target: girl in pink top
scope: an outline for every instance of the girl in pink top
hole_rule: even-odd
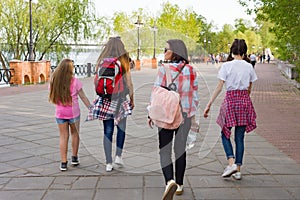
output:
[[[71,132],[72,140],[72,164],[76,167],[79,163],[78,157],[79,141],[80,113],[80,110],[78,100],[78,95],[86,106],[88,108],[90,108],[90,103],[84,92],[82,88],[82,83],[78,79],[73,76],[74,64],[72,60],[68,59],[63,59],[60,63],[55,70],[51,77],[50,83],[50,87],[49,102],[56,104],[56,122],[57,122],[60,134],[60,148],[61,160],[60,171],[67,171],[67,154],[68,148],[69,132]]]

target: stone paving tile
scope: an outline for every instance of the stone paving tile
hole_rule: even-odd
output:
[[[300,199],[300,191],[299,187],[289,187],[286,189],[291,195],[292,197],[293,195],[293,199]]]
[[[96,194],[94,199],[101,200],[99,199],[104,199],[111,200],[109,199],[122,200],[139,200],[143,199],[143,189],[141,188],[133,188],[127,189],[129,188],[123,189],[113,188],[115,189],[98,189],[96,190]]]
[[[94,194],[94,190],[90,190],[86,189],[87,190],[48,190],[44,197],[41,199],[46,200],[54,200],[65,199],[80,200],[89,199],[93,199]],[[98,198],[99,200],[102,198]],[[96,197],[95,199],[97,199]]]
[[[0,191],[0,199],[3,200],[28,200],[39,199],[43,199],[43,198],[45,191],[43,190],[16,190],[12,191]]]
[[[54,179],[53,177],[19,177],[15,178],[11,178],[11,179],[4,187],[5,190],[40,190],[49,188],[50,185]]]
[[[195,188],[193,191],[195,198],[193,199],[211,199],[216,200],[216,199],[220,200],[222,199],[226,200],[231,199],[236,199],[240,200],[241,199],[245,199],[242,193],[242,192],[238,191],[240,190],[236,188]],[[247,197],[249,197],[248,195]],[[250,197],[249,199],[251,199]]]
[[[300,91],[295,88],[284,76],[282,76],[275,64],[260,64],[255,69],[259,79],[254,83],[252,97],[254,104],[254,106],[258,114],[258,126],[256,130],[257,133],[267,139],[271,143],[291,157],[295,159],[299,164],[300,162],[299,149],[289,150],[294,148],[294,141],[300,141],[300,133],[299,135],[300,127],[299,121],[300,113],[299,111],[300,107]]]
[[[24,104],[24,108],[16,108],[10,96],[1,95],[0,120],[6,122],[0,131],[0,199],[19,200],[23,193],[22,199],[81,199],[89,199],[93,200],[146,199],[155,200],[160,199],[165,188],[163,176],[159,164],[159,156],[156,130],[147,128],[145,113],[145,109],[152,84],[145,85],[141,84],[153,81],[156,71],[148,69],[133,73],[134,85],[137,85],[136,100],[136,107],[132,116],[128,118],[127,134],[123,156],[125,164],[125,168],[115,168],[112,173],[105,172],[105,161],[103,147],[103,124],[99,121],[83,122],[88,110],[82,109],[79,157],[81,164],[77,167],[69,166],[68,172],[59,172],[59,134],[54,118],[54,106],[48,103],[47,96],[47,88],[34,91],[34,86],[24,92],[13,94]],[[174,197],[175,200],[184,199],[188,200],[205,199],[300,199],[299,184],[300,167],[298,163],[288,157],[300,149],[294,148],[286,148],[285,143],[281,143],[281,136],[275,135],[274,131],[288,130],[288,128],[273,128],[279,124],[263,118],[275,115],[289,108],[290,103],[295,95],[300,95],[296,91],[292,91],[292,95],[288,95],[287,91],[291,89],[288,84],[274,83],[265,86],[277,72],[273,71],[271,77],[261,78],[263,74],[258,75],[263,82],[257,84],[252,95],[259,112],[258,124],[259,128],[246,136],[244,165],[242,168],[243,178],[240,182],[230,178],[225,180],[220,175],[227,164],[223,148],[220,139],[220,128],[214,123],[224,93],[217,99],[209,119],[197,117],[201,124],[201,133],[194,148],[188,151],[186,176],[184,181],[185,191],[183,195]],[[208,86],[200,85],[201,95],[201,106],[206,104],[217,82],[216,75],[217,69],[209,65],[199,66],[199,74],[205,76]],[[86,93],[92,101],[94,94],[92,84],[92,78],[82,79]],[[298,137],[292,132],[285,139],[290,140],[286,144],[295,145]],[[269,109],[275,106],[279,107],[277,111]],[[284,117],[288,120],[288,113],[284,112]],[[299,130],[297,126],[292,126],[294,130]],[[71,146],[67,157],[71,156]],[[295,120],[291,118],[290,122],[294,124]],[[265,138],[261,137],[262,130]],[[81,101],[79,106],[84,107]],[[263,111],[265,105],[268,109]]]
[[[246,196],[251,199],[264,199],[277,200],[294,199],[294,197],[285,189],[278,187],[267,188],[267,187],[259,187],[255,188],[241,188],[240,191],[244,196]]]

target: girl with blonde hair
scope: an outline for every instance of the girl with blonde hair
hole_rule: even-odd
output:
[[[59,130],[60,134],[60,152],[61,158],[60,171],[66,171],[68,162],[67,157],[69,134],[71,131],[72,143],[72,165],[76,166],[79,165],[78,154],[79,144],[80,110],[79,106],[78,97],[79,96],[87,108],[90,108],[90,102],[83,91],[82,84],[79,79],[75,78],[73,73],[74,69],[74,65],[73,60],[69,59],[63,59],[57,67],[51,77],[50,86],[49,101],[56,105],[56,110],[55,115]]]

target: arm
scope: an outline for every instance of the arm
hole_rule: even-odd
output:
[[[125,79],[127,86],[129,90],[130,101],[132,105],[132,110],[134,107],[134,98],[133,85],[131,77],[131,73],[129,72],[128,71],[125,75]]]
[[[250,82],[249,84],[248,91],[249,96],[251,93],[252,86],[252,82]]]
[[[84,89],[80,89],[78,95],[79,93],[79,96],[87,108],[90,108],[91,105],[89,100],[86,96],[83,90]]]
[[[220,80],[212,95],[212,96],[207,105],[204,111],[204,118],[207,118],[208,116],[208,114],[210,110],[210,108],[213,103],[222,90],[224,83],[224,81],[222,80]]]

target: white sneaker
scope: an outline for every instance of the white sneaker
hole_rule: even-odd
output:
[[[163,195],[162,200],[172,200],[175,193],[177,189],[177,185],[175,181],[174,180],[170,180],[167,185],[165,191]]]
[[[233,178],[237,180],[241,180],[242,179],[242,175],[241,172],[237,172],[231,176],[233,177]]]
[[[120,165],[118,166],[123,167],[124,166],[124,162],[123,162],[122,158],[123,157],[117,156],[115,158],[115,164]]]
[[[113,165],[111,163],[107,163],[109,164],[106,164],[106,172],[111,172],[113,169]]]
[[[225,177],[229,177],[233,174],[237,172],[237,166],[238,165],[234,164],[231,166],[228,165],[225,169],[222,175],[222,177],[227,178]]]
[[[177,185],[177,189],[175,194],[178,195],[182,195],[183,193],[183,185]]]

